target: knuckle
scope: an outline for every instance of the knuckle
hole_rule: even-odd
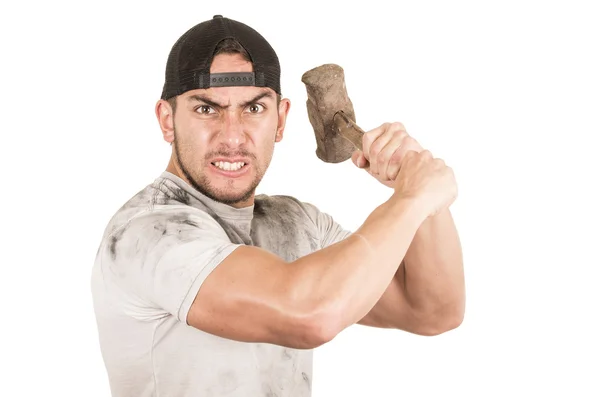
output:
[[[405,126],[400,122],[392,122],[390,126],[395,129],[404,131],[405,133]]]
[[[411,145],[412,143],[409,138],[411,138],[410,137],[407,132],[403,131],[397,131],[396,134],[396,136],[400,144],[403,146]]]
[[[372,145],[369,149],[368,154],[370,159],[372,160],[376,158],[377,152],[373,147]]]
[[[372,143],[372,139],[366,134],[365,134],[362,139],[363,153],[368,154],[369,154],[371,149]]]
[[[373,136],[374,138],[384,134],[389,130],[389,123],[384,123],[379,126],[365,133],[365,134],[369,134]]]
[[[395,180],[397,176],[399,171],[399,167],[397,166],[390,166],[387,171],[387,175],[386,175],[389,180]]]
[[[381,152],[382,147],[382,143],[380,141],[376,141],[372,143],[370,147],[369,153],[373,156],[377,155],[380,151]]]
[[[380,134],[381,127],[378,127],[365,132],[364,135],[365,137],[370,138],[372,139]]]
[[[418,146],[418,142],[411,136],[407,134],[409,133],[405,133],[406,135],[403,139],[403,144],[409,145],[412,147],[416,147]]]
[[[398,148],[391,154],[390,158],[390,162],[393,163],[398,163],[402,160],[403,154],[402,156],[402,151]],[[409,152],[405,153],[408,154],[408,153]]]
[[[366,144],[371,144],[376,140],[379,135],[381,135],[381,131],[378,130],[380,129],[374,129],[369,131],[368,131],[363,134],[363,142],[368,143]]]
[[[418,153],[414,151],[409,151],[405,153],[402,160],[405,161],[411,160],[415,158],[416,157]]]

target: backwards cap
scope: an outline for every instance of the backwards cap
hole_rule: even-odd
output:
[[[250,27],[240,22],[225,18],[221,15],[216,15],[210,20],[202,22],[191,28],[180,37],[172,48],[167,61],[164,85],[161,98],[167,99],[190,90],[227,86],[245,86],[268,87],[274,90],[277,94],[281,94],[280,83],[280,66],[278,58],[274,50],[264,37]],[[248,73],[226,73],[210,74],[210,67],[217,45],[226,38],[236,39],[248,53],[254,70]]]

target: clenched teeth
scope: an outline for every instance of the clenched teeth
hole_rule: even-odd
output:
[[[237,162],[233,163],[220,161],[218,162],[212,163],[217,167],[223,170],[230,171],[236,171],[243,167],[246,164],[243,162]]]

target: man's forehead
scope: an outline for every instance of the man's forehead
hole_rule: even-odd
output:
[[[229,87],[213,87],[206,89],[199,89],[191,90],[182,95],[184,99],[191,102],[206,99],[216,102],[223,103],[229,103],[246,102],[260,96],[264,98],[276,99],[276,94],[271,88],[265,87],[244,86],[242,87],[231,86]]]

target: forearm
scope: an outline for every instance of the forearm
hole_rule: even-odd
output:
[[[357,322],[366,315],[377,302],[391,281],[398,268],[398,257],[407,251],[416,232],[425,217],[413,201],[401,200],[393,197],[374,210],[356,232],[344,240],[301,258],[294,262],[295,275],[294,290],[297,301],[309,302],[326,316],[333,317],[336,329],[340,330]]]
[[[443,327],[461,321],[463,315],[465,303],[465,291],[462,252],[458,234],[450,211],[446,209],[439,214],[424,221],[418,230],[409,248],[404,256],[404,273],[402,274],[406,298],[414,311],[432,319]],[[403,255],[405,251],[398,251],[398,258]]]

